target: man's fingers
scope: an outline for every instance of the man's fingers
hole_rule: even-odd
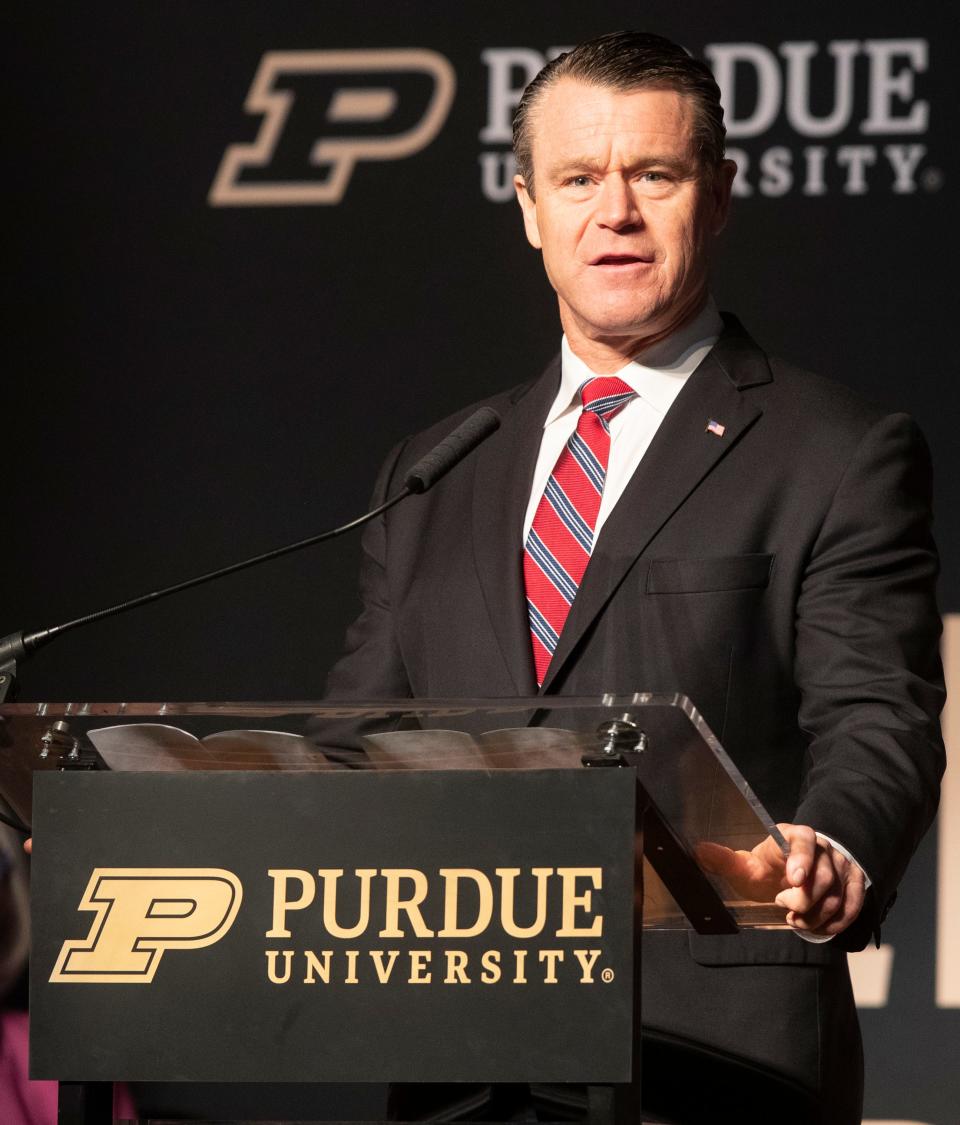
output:
[[[832,934],[843,932],[859,915],[864,903],[866,895],[866,878],[862,869],[856,863],[848,863],[844,881],[844,897],[841,910],[823,926],[822,932]]]
[[[696,860],[704,870],[714,874],[726,874],[736,867],[735,853],[728,847],[710,842],[703,841],[694,848]]]
[[[32,836],[25,839],[23,846],[24,850],[27,854],[32,854]]]
[[[834,899],[834,909],[838,908],[842,890],[840,874],[837,868],[837,861],[846,864],[846,860],[833,851],[829,844],[824,843],[818,847],[817,853],[811,862],[808,877],[802,885],[793,886],[777,895],[776,901],[779,905],[802,914],[809,912],[816,905],[822,903],[825,898],[832,895]]]
[[[821,932],[832,935],[842,932],[856,920],[862,908],[865,896],[865,891],[863,887],[856,888],[848,886],[845,897],[842,911],[835,916],[823,928]]]
[[[807,881],[814,869],[818,847],[816,834],[812,828],[804,825],[781,824],[777,825],[789,844],[790,851],[786,861],[786,880],[793,886],[800,886]]]
[[[866,882],[863,870],[834,851],[833,855],[838,865],[838,889],[830,892],[805,912],[790,912],[787,917],[788,924],[799,930],[831,936],[845,930],[856,918],[862,909],[866,892]]]
[[[768,875],[767,864],[753,853],[743,850],[734,850],[728,847],[710,842],[701,842],[695,849],[696,858],[704,870],[732,879],[747,880],[760,880]]]
[[[783,885],[783,857],[778,846],[769,838],[751,851],[733,849],[710,842],[701,842],[695,849],[697,861],[705,871],[720,876],[728,882],[735,893],[753,901],[769,902]]]
[[[807,912],[790,911],[787,919],[788,923],[798,929],[820,932],[825,932],[825,927],[842,915],[845,899],[845,892],[842,887],[814,903]]]

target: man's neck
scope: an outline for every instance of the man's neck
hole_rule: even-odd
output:
[[[705,293],[692,312],[651,333],[629,337],[601,338],[587,336],[577,330],[577,326],[569,326],[561,308],[561,316],[568,348],[594,373],[600,375],[615,374],[633,361],[644,364],[649,358],[657,367],[670,364],[669,353],[673,350],[669,342],[675,339],[681,351],[701,337],[716,336],[723,326],[709,293]]]

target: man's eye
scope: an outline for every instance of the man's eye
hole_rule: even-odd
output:
[[[570,178],[569,182],[572,186],[579,187],[587,187],[592,181],[588,175],[578,175]]]
[[[643,174],[642,178],[648,182],[659,182],[665,180],[666,178],[665,174],[661,172],[650,171]]]

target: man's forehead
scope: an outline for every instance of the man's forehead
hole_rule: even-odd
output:
[[[657,87],[643,87],[627,90],[598,85],[571,78],[562,78],[546,91],[536,110],[532,124],[533,147],[548,150],[551,155],[571,154],[581,147],[627,139],[646,145],[680,147],[692,139],[694,113],[690,98],[672,89]]]

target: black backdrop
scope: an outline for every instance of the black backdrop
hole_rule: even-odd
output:
[[[770,349],[916,415],[929,438],[937,467],[943,611],[960,612],[956,363],[950,343],[956,304],[955,15],[948,4],[847,3],[840,7],[735,3],[529,3],[515,10],[487,4],[247,2],[102,1],[93,5],[39,5],[7,18],[5,125],[8,260],[7,377],[0,402],[6,482],[0,633],[44,626],[328,527],[363,511],[378,462],[393,442],[467,402],[536,374],[559,344],[555,304],[511,202],[488,198],[509,182],[501,105],[532,56],[620,26],[643,26],[678,39],[718,69],[733,66],[731,147],[747,167],[715,272],[715,294]],[[22,668],[22,699],[315,698],[355,606],[356,543],[339,542],[64,637]],[[432,142],[406,159],[360,161],[338,204],[213,206],[208,195],[228,145],[254,141],[263,120],[243,103],[267,52],[426,49],[447,58],[457,76],[452,108]],[[873,1117],[956,1121],[956,1012],[936,1010],[933,998],[934,840],[928,841],[888,932],[898,957],[886,1008],[863,1013],[869,1055],[868,1108]],[[432,81],[423,75],[372,72],[368,59],[351,74],[280,75],[276,87],[293,91],[293,106],[269,167],[247,173],[247,182],[324,182],[328,171],[307,159],[315,139],[402,132],[419,121]],[[355,127],[330,119],[337,86],[395,88],[400,106],[381,121]],[[903,1021],[924,1046],[905,1063]],[[812,54],[807,91],[802,58]]]

